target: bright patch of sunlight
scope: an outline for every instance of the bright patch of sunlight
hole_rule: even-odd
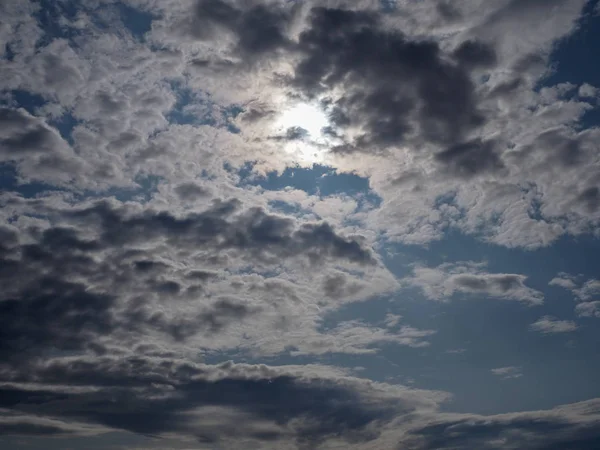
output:
[[[297,103],[288,109],[284,110],[274,125],[277,136],[281,137],[284,144],[284,149],[289,153],[297,157],[299,163],[308,163],[310,164],[322,162],[324,158],[325,147],[328,142],[327,137],[322,133],[322,129],[329,125],[328,117],[325,111],[316,105],[305,103]]]

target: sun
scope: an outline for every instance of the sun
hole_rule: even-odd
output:
[[[328,126],[328,119],[326,113],[321,109],[315,105],[307,103],[299,103],[284,111],[277,123],[277,127],[286,130],[290,128],[298,127],[304,129],[312,140],[317,140],[322,137],[322,129]]]
[[[299,163],[307,163],[311,164],[323,162],[325,154],[325,148],[329,141],[328,136],[323,132],[323,128],[330,126],[327,114],[319,105],[302,102],[293,105],[284,110],[274,124],[275,131],[277,136],[281,136],[283,141],[285,141],[284,148],[287,153],[291,154],[297,159]]]

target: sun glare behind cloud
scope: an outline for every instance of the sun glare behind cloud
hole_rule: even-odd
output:
[[[329,141],[321,130],[329,125],[328,117],[325,111],[316,105],[308,103],[298,103],[283,111],[279,118],[275,123],[274,127],[277,135],[284,136],[291,130],[297,129],[305,135],[296,139],[290,138],[284,147],[286,151],[293,154],[299,159],[298,163],[313,163],[322,162],[324,158],[323,147],[327,145]]]

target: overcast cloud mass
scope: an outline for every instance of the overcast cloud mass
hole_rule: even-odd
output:
[[[4,0],[0,1],[0,449],[190,450],[227,449],[593,450],[600,448],[600,64],[600,4],[595,0]]]

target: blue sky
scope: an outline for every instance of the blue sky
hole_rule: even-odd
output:
[[[10,449],[375,449],[594,449],[600,447],[600,279],[598,272],[600,209],[600,66],[594,57],[600,40],[600,3],[582,0],[333,1],[231,0],[7,1],[0,5],[0,277],[0,447]]]

